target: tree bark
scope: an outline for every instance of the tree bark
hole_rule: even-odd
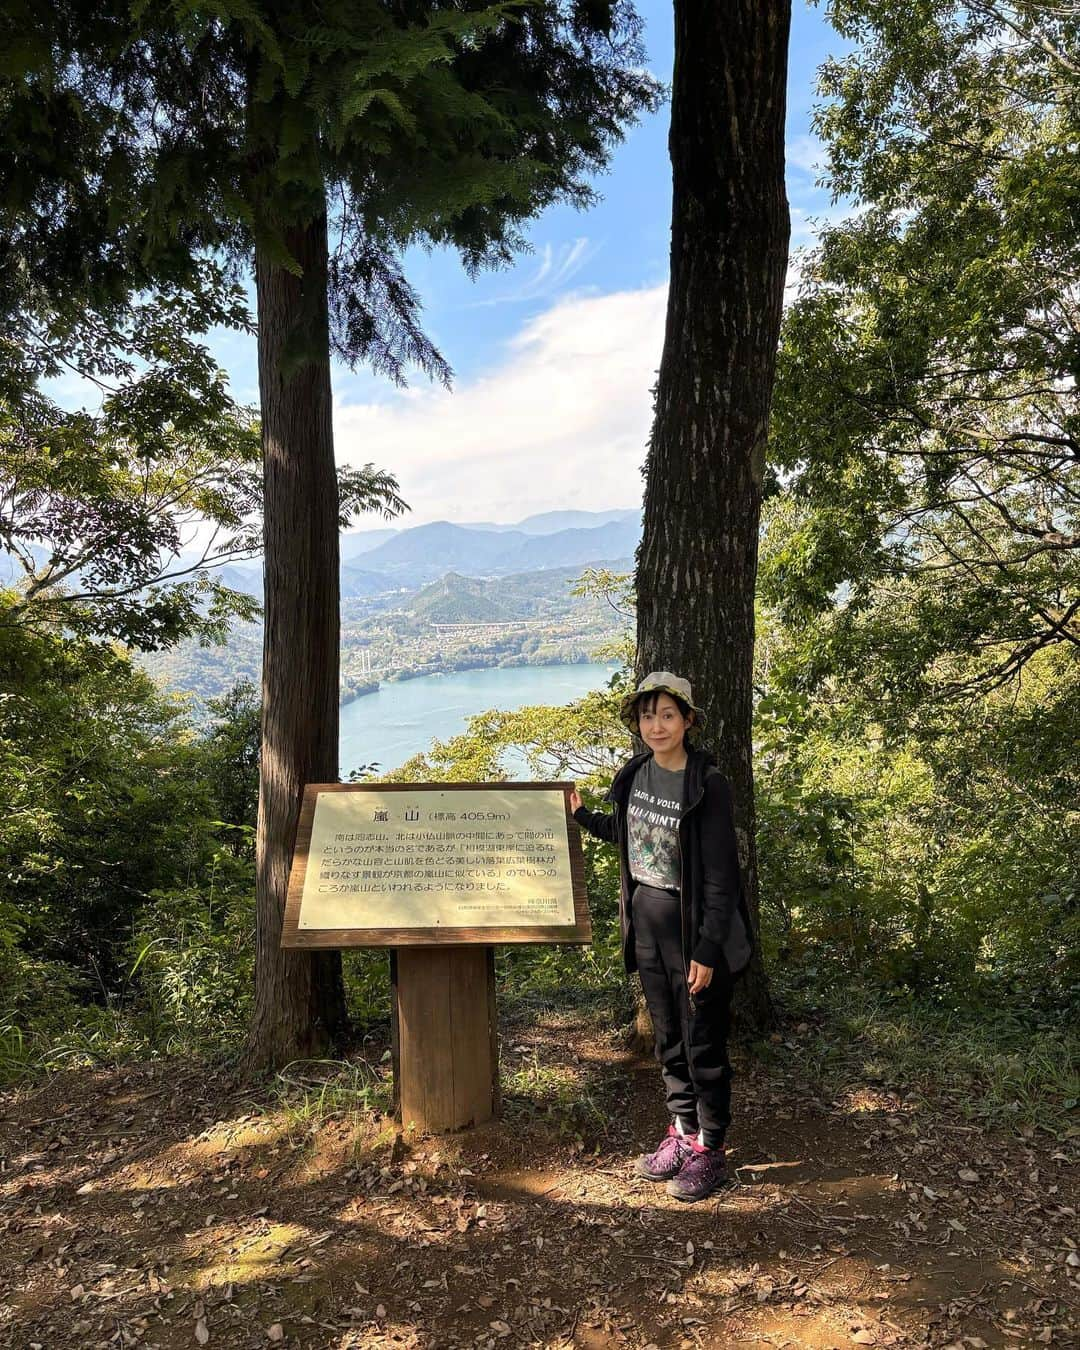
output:
[[[327,295],[327,224],[325,213],[307,225],[284,230],[286,246],[303,271],[299,277],[256,249],[259,375],[264,466],[264,628],[260,786],[256,855],[257,936],[255,1006],[246,1050],[249,1068],[259,1070],[323,1052],[348,1027],[339,953],[283,951],[280,944],[287,885],[304,784],[337,781],[339,730],[339,513],[333,443]]]
[[[664,345],[647,467],[643,535],[637,564],[638,675],[664,668],[689,677],[708,720],[704,740],[733,784],[740,847],[751,912],[757,924],[758,896],[751,737],[755,583],[763,469],[790,232],[784,177],[784,140],[790,0],[725,0],[710,4],[675,0],[675,60],[670,141],[674,185],[670,284]],[[761,957],[757,956],[738,987],[737,1008],[743,1019],[758,1028],[771,1024],[773,1013]]]

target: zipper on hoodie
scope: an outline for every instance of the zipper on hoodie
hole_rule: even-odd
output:
[[[705,794],[703,777],[701,791],[695,802],[689,804],[679,820],[677,831],[677,842],[680,864],[679,892],[680,906],[680,938],[684,969],[684,977],[687,988],[689,1012],[696,1016],[697,1008],[696,1000],[690,990],[689,963],[686,946],[684,910],[682,828],[686,816],[702,802]]]
[[[695,1015],[697,1010],[695,999],[689,988],[689,967],[687,957],[685,934],[686,928],[684,910],[683,885],[683,854],[681,836],[682,822],[680,818],[677,830],[677,846],[680,866],[679,887],[680,915],[680,941],[684,970],[684,979],[687,987],[688,999],[688,1005],[691,1015]]]

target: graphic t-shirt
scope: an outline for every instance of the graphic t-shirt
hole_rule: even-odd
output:
[[[682,813],[685,769],[672,771],[662,768],[651,757],[638,768],[632,784],[627,812],[627,829],[630,872],[635,881],[665,889],[679,888],[681,867],[678,840],[678,824]]]

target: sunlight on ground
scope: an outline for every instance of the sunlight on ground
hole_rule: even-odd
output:
[[[286,1269],[305,1261],[305,1256],[323,1236],[300,1224],[262,1220],[254,1232],[249,1221],[213,1225],[188,1236],[179,1246],[169,1277],[172,1283],[201,1291],[227,1284],[242,1286],[269,1279],[280,1279],[289,1273],[294,1279],[304,1271]],[[356,1244],[356,1261],[361,1263],[372,1254],[375,1244]],[[212,1260],[207,1260],[209,1253],[224,1253]]]

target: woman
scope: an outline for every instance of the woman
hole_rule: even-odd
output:
[[[668,1194],[688,1203],[708,1198],[727,1178],[723,1140],[730,1121],[731,1068],[727,1050],[733,980],[750,961],[750,924],[741,884],[730,787],[709,753],[692,747],[688,733],[703,726],[703,712],[693,704],[690,682],[669,672],[653,672],[623,702],[620,716],[648,747],[618,770],[608,794],[614,814],[588,810],[575,790],[570,799],[574,819],[594,836],[617,845],[620,859],[620,915],[624,963],[629,973],[638,970],[653,1025],[671,1123],[658,1148],[636,1160],[636,1174],[652,1181],[666,1181]]]

